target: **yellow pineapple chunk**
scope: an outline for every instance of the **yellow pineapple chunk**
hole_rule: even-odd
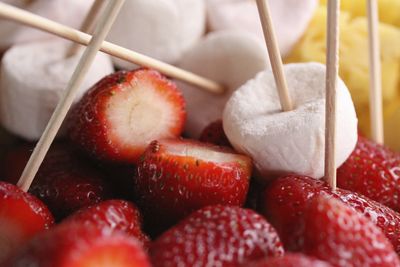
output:
[[[380,21],[389,24],[400,27],[400,0],[378,0],[379,12]],[[341,0],[341,10],[346,11],[353,17],[366,17],[366,0]],[[327,0],[321,0],[321,5],[326,5]]]
[[[386,145],[395,150],[400,151],[400,98],[395,98],[391,103],[385,107],[384,114],[384,125],[385,141],[385,145]]]
[[[353,18],[349,13],[344,11],[341,15],[340,22],[340,75],[348,87],[352,95],[359,118],[359,126],[362,132],[368,135],[370,131],[369,127],[369,74],[367,22],[366,17],[357,17]],[[386,106],[400,95],[400,29],[384,23],[380,23],[379,28],[381,47],[382,79],[384,106]],[[317,9],[316,13],[302,39],[295,47],[285,62],[305,62],[314,61],[325,63],[326,51],[326,7],[322,6]],[[400,119],[398,125],[400,129]]]

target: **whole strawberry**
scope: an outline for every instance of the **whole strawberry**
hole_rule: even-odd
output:
[[[146,213],[154,216],[156,220],[173,223],[195,210],[208,205],[218,204],[235,205],[240,206],[244,204],[249,185],[252,165],[250,159],[246,156],[237,154],[230,149],[202,143],[197,141],[178,139],[165,139],[152,142],[143,155],[137,167],[137,177],[135,177],[135,194],[138,198],[138,202]]]
[[[316,258],[308,256],[304,254],[296,253],[285,253],[285,255],[281,257],[268,257],[264,259],[253,262],[243,264],[243,266],[250,267],[329,267],[333,266],[328,263],[329,262],[322,261]]]
[[[204,128],[199,139],[200,141],[217,145],[222,146],[232,147],[223,129],[222,119],[209,124],[206,128]]]
[[[118,233],[94,227],[88,227],[82,224],[72,222],[60,225],[44,233],[37,236],[29,242],[25,244],[10,258],[5,262],[4,267],[38,266],[43,267],[98,267],[102,266],[123,267],[130,267],[134,266],[147,267],[151,266],[147,256],[143,249],[136,239],[128,236],[123,233]]]
[[[29,192],[41,199],[49,208],[53,213],[55,217],[59,220],[81,208],[98,203],[111,197],[112,191],[111,186],[102,173],[96,169],[87,158],[79,154],[76,150],[72,148],[70,143],[54,143],[46,156],[30,188]],[[9,152],[4,161],[5,167],[6,179],[14,183],[19,179],[21,173],[32,152],[33,146],[28,145],[24,145]]]
[[[154,267],[181,266],[236,266],[247,261],[259,259],[265,257],[281,256],[284,253],[282,245],[275,230],[263,217],[251,210],[229,206],[216,205],[203,208],[191,214],[185,219],[159,237],[150,247],[150,253],[152,261]]]
[[[334,266],[353,267],[367,267],[371,266],[390,267],[400,266],[400,261],[391,244],[379,228],[361,214],[355,211],[342,202],[332,197],[322,193],[311,199],[308,207],[305,212],[304,247],[303,251],[308,254],[329,262]]]
[[[302,223],[304,214],[310,200],[316,195],[323,192],[332,196],[346,204],[354,210],[363,215],[379,227],[391,242],[395,250],[400,254],[400,214],[381,204],[356,193],[338,188],[333,192],[325,182],[304,176],[292,175],[288,175],[277,179],[269,184],[265,190],[261,198],[260,204],[263,208],[263,213],[277,230],[286,248],[292,251],[302,251],[304,244],[304,226]]]
[[[156,139],[178,137],[182,132],[186,116],[184,99],[174,83],[156,71],[147,69],[139,69],[132,71],[120,71],[105,77],[90,89],[73,109],[69,121],[69,135],[72,141],[88,153],[101,160],[118,163],[136,163],[139,157],[151,141]]]
[[[396,153],[385,147],[363,137],[359,136],[358,142],[354,151],[341,167],[337,170],[337,182],[339,187],[355,192],[359,193],[385,205],[397,211],[400,211],[400,154]]]
[[[54,223],[53,217],[48,209],[40,200],[28,193],[24,192],[14,185],[3,182],[0,182],[0,259],[0,263],[23,244],[39,233],[50,228]]]
[[[148,247],[150,239],[141,231],[142,221],[142,217],[136,206],[132,203],[122,200],[109,200],[81,209],[76,212],[63,221],[63,223],[68,223],[73,222],[83,224],[89,227],[97,227],[101,229],[123,232],[134,237],[146,248]]]

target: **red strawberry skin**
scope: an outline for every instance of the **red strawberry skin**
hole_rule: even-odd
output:
[[[347,204],[350,207],[372,221],[375,225],[379,227],[391,242],[395,250],[400,254],[400,214],[381,204],[356,193],[337,188],[334,194],[325,182],[308,177],[293,175],[288,175],[271,182],[265,190],[261,198],[260,204],[263,210],[263,213],[277,230],[286,248],[292,251],[298,251],[302,249],[304,244],[303,233],[304,230],[302,222],[305,210],[310,199],[321,192],[325,192]]]
[[[202,143],[196,141],[179,139],[173,140],[154,141],[150,144],[137,167],[137,176],[135,180],[135,195],[139,198],[138,202],[147,214],[156,214],[157,218],[163,218],[163,222],[175,222],[197,209],[208,205],[221,204],[240,206],[244,204],[248,190],[252,167],[251,160],[247,156],[236,154],[230,149]],[[214,154],[218,154],[218,160]],[[207,155],[197,155],[202,153]]]
[[[93,227],[87,227],[81,224],[71,223],[58,226],[36,237],[26,244],[14,255],[6,261],[4,267],[36,266],[45,267],[68,267],[72,266],[77,267],[103,266],[124,267],[130,267],[134,266],[147,267],[151,266],[146,254],[140,245],[136,240],[121,233],[117,233],[106,231]]]
[[[347,267],[388,266],[400,266],[400,261],[391,244],[386,238],[379,228],[366,218],[342,202],[332,197],[325,194],[320,194],[311,199],[308,207],[305,213],[305,238],[304,251],[308,254],[329,262],[333,265]]]
[[[244,264],[243,266],[252,267],[329,267],[333,266],[326,262],[303,254],[297,253],[285,253],[285,255],[281,257],[275,257],[267,258],[254,262]]]
[[[90,89],[73,109],[69,121],[69,135],[72,141],[78,145],[86,152],[101,160],[119,163],[136,163],[139,157],[144,151],[149,142],[158,138],[169,138],[178,137],[182,133],[186,115],[184,98],[177,88],[175,84],[156,71],[145,69],[139,69],[132,71],[120,71],[105,77]],[[174,121],[169,128],[156,136],[152,136],[150,140],[142,140],[142,136],[133,136],[129,133],[132,137],[131,141],[137,142],[137,144],[129,144],[120,138],[115,130],[116,126],[112,124],[107,111],[114,105],[119,106],[126,104],[121,101],[118,104],[110,102],[118,96],[126,94],[128,90],[144,91],[149,90],[154,90],[158,97],[162,97],[164,101],[169,103],[172,107],[172,118],[167,118]],[[126,111],[124,115],[126,119],[123,124],[131,124],[132,128],[137,131],[142,131],[143,125],[139,123],[137,126],[130,117],[135,107],[130,110]],[[160,124],[160,118],[147,118],[147,121],[158,121]],[[138,101],[137,105],[140,105],[140,95],[133,101]],[[163,109],[158,112],[162,115]]]
[[[142,221],[142,217],[136,206],[132,203],[122,200],[108,200],[92,206],[87,207],[77,211],[65,220],[64,223],[74,222],[86,225],[92,227],[98,227],[101,229],[109,229],[125,233],[138,239],[144,247],[148,247],[150,240],[141,230]]]
[[[0,258],[0,262],[21,245],[40,232],[49,229],[54,223],[54,219],[47,207],[38,199],[28,193],[24,192],[14,185],[3,182],[0,182]]]
[[[385,147],[363,137],[359,136],[358,142],[355,149],[350,156],[341,167],[337,170],[337,182],[339,187],[345,189],[359,193],[385,205],[397,211],[400,211],[400,154],[396,153]]]
[[[154,267],[175,266],[236,266],[247,261],[254,260],[265,257],[276,256],[282,256],[284,252],[282,245],[275,230],[263,217],[251,210],[230,206],[215,205],[203,208],[191,214],[185,219],[162,235],[151,245],[150,252],[151,257]]]
[[[210,124],[203,130],[199,139],[200,141],[217,145],[222,146],[232,147],[223,129],[222,119],[217,121],[213,122]]]
[[[101,202],[103,200],[110,198],[112,191],[110,184],[106,181],[106,177],[93,166],[86,157],[79,154],[79,152],[72,148],[70,143],[57,143],[52,145],[41,166],[29,191],[31,193],[46,203],[57,219],[59,220],[79,209],[88,206]],[[20,176],[25,165],[29,158],[34,145],[25,145],[16,148],[7,155],[4,161],[5,168],[6,180],[15,183]]]

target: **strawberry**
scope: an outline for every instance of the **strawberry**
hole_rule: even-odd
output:
[[[150,248],[150,254],[154,267],[173,266],[235,266],[249,260],[254,260],[268,256],[280,256],[284,253],[282,245],[276,232],[273,228],[263,217],[251,210],[230,206],[215,205],[206,207],[196,211],[183,220],[177,225],[170,229],[153,242]]]
[[[222,120],[219,120],[212,123],[211,123],[203,130],[199,139],[200,141],[217,145],[222,146],[232,147],[223,129]]]
[[[24,192],[14,185],[3,182],[0,182],[0,263],[11,253],[17,248],[38,233],[49,228],[54,224],[54,220],[48,208],[38,199],[28,193]]]
[[[149,238],[141,231],[142,218],[140,213],[134,204],[123,200],[108,200],[92,206],[87,207],[77,211],[65,220],[64,222],[75,222],[87,225],[91,227],[98,227],[102,229],[109,229],[117,231],[121,231],[136,238],[146,247],[149,245]]]
[[[400,214],[381,204],[356,193],[337,188],[333,193],[325,182],[304,176],[289,175],[280,178],[270,183],[263,193],[261,206],[263,207],[263,213],[277,230],[286,248],[293,251],[300,251],[303,247],[303,236],[304,226],[301,222],[306,208],[310,199],[317,194],[324,192],[340,200],[356,211],[362,214],[380,228],[386,236],[391,242],[395,250],[400,254]]]
[[[246,156],[237,154],[228,148],[224,148],[191,140],[177,139],[165,139],[160,141],[153,141],[142,156],[137,168],[137,176],[135,180],[135,193],[146,214],[157,215],[157,221],[161,217],[164,222],[175,222],[195,210],[207,205],[220,204],[235,205],[239,206],[244,204],[249,185],[249,181],[252,167],[250,158]]]
[[[400,261],[392,246],[380,229],[364,216],[355,211],[342,202],[334,198],[323,193],[317,195],[310,200],[309,205],[305,212],[304,251],[308,254],[329,262],[335,266],[351,267],[386,266],[400,266]]]
[[[117,233],[103,230],[99,228],[91,227],[86,227],[82,224],[68,223],[56,227],[36,237],[26,244],[12,257],[7,260],[4,266],[10,267],[29,266],[52,267],[67,267],[71,266],[78,267],[106,266],[121,267],[130,266],[150,267],[149,261],[145,253],[137,240],[122,233]]]
[[[362,194],[395,210],[400,212],[400,184],[399,180],[400,172],[400,154],[396,153],[385,147],[363,137],[359,136],[358,142],[354,151],[341,167],[337,170],[337,181],[339,187]]]
[[[133,71],[120,71],[105,77],[90,89],[73,109],[69,121],[69,137],[84,150],[99,159],[112,162],[127,163],[136,163],[139,157],[152,140],[162,138],[178,137],[182,132],[186,115],[184,98],[174,83],[155,71],[146,69],[140,69]]]
[[[303,254],[297,253],[287,253],[282,257],[273,257],[267,258],[254,262],[244,264],[243,266],[252,267],[332,267],[329,263],[320,260]]]
[[[89,161],[74,150],[69,143],[56,143],[51,147],[42,164],[29,191],[31,193],[46,203],[58,220],[83,207],[95,204],[110,197],[111,193],[111,187],[102,174],[91,165]],[[13,177],[6,177],[7,181],[16,182],[23,170],[17,168],[23,168],[29,158],[33,147],[25,145],[10,152],[8,156],[5,160],[6,170],[6,174],[15,176]]]

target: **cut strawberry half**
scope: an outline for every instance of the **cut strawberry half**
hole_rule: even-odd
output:
[[[400,266],[400,261],[391,244],[379,228],[366,218],[342,202],[322,192],[310,200],[310,204],[305,213],[304,251],[308,254],[329,262],[334,266],[347,267],[358,267],[377,266],[386,267]]]
[[[17,187],[11,184],[0,182],[0,262],[2,262],[8,255],[35,235],[40,232],[49,228],[54,224],[54,220],[50,212],[42,202],[28,193],[24,192]]]
[[[266,257],[282,256],[284,252],[281,242],[275,230],[262,216],[251,210],[230,206],[215,205],[206,207],[194,212],[178,224],[164,233],[156,240],[152,244],[150,248],[150,253],[152,261],[154,267],[181,266],[237,266],[242,263]]]
[[[147,248],[150,240],[141,230],[142,221],[142,217],[139,211],[134,204],[123,200],[108,200],[95,205],[84,208],[71,215],[63,223],[75,222],[83,224],[89,227],[98,227],[101,229],[109,229],[113,231],[121,231],[138,239],[146,249]]]
[[[43,234],[39,235],[26,244],[14,255],[6,261],[6,266],[10,267],[29,266],[52,267],[68,267],[72,266],[77,267],[130,267],[134,266],[141,267],[151,267],[146,254],[137,240],[121,233],[117,233],[94,227],[86,227],[85,225],[73,223],[68,223],[56,227]]]
[[[133,71],[121,71],[106,77],[89,90],[75,107],[69,120],[69,131],[71,139],[87,152],[102,160],[125,163],[135,163],[146,147],[152,140],[163,138],[178,137],[182,132],[186,115],[184,99],[174,83],[155,71],[146,69],[140,69]]]
[[[235,205],[240,206],[244,204],[249,185],[252,163],[249,157],[237,154],[232,150],[196,141],[180,139],[166,139],[152,142],[143,155],[138,165],[135,186],[136,195],[139,199],[139,203],[148,214],[155,215],[157,220],[161,217],[164,222],[175,222],[186,215],[195,210],[208,205],[218,204]]]

